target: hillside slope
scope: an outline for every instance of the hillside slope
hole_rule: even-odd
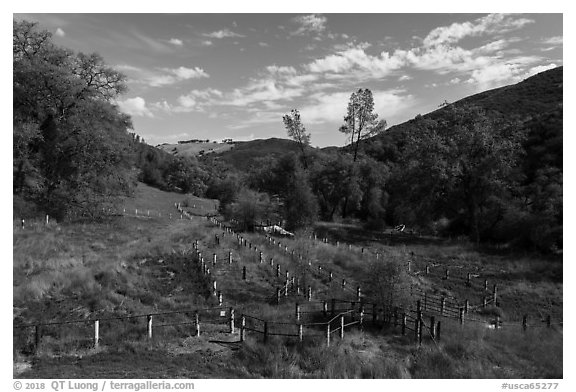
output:
[[[173,144],[165,143],[155,147],[178,157],[199,156],[212,153],[220,153],[234,148],[234,143],[200,142],[195,143],[177,143]]]
[[[258,158],[262,158],[268,156],[272,156],[277,157],[290,152],[295,152],[299,151],[298,143],[287,139],[272,138],[268,139],[261,139],[245,142],[237,142],[233,149],[209,156],[205,157],[204,161],[208,163],[217,160],[228,164],[239,170],[244,171],[250,168]]]
[[[563,119],[563,66],[540,73],[518,83],[490,90],[470,96],[450,104],[455,106],[466,105],[478,106],[484,108],[489,116],[502,116],[510,120],[515,119],[519,120],[527,134],[533,139],[535,134],[546,134],[541,142],[543,145],[547,145],[548,136],[555,140],[562,139]],[[364,152],[378,160],[385,162],[397,162],[405,142],[406,134],[417,130],[416,118],[389,128],[385,132],[366,140],[361,144],[361,148]],[[444,118],[447,108],[443,107],[422,116],[423,119],[438,120]],[[546,130],[541,130],[545,124]]]

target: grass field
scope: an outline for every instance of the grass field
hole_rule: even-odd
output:
[[[238,244],[235,234],[226,234],[203,216],[214,214],[216,202],[157,190],[139,184],[136,197],[117,207],[127,211],[125,216],[114,216],[100,223],[57,224],[21,230],[15,225],[13,244],[14,324],[127,316],[210,307],[217,305],[209,280],[201,274],[193,258],[192,244],[198,239],[199,248],[208,263],[216,252],[218,263],[209,267],[224,296],[224,310],[233,307],[240,312],[277,322],[294,322],[294,302],[303,302],[303,297],[287,296],[278,306],[274,303],[275,290],[283,284],[285,270],[298,277],[302,288],[312,287],[314,300],[338,297],[353,299],[355,286],[361,285],[367,298],[376,294],[370,289],[377,263],[384,259],[403,267],[411,260],[412,272],[402,274],[402,285],[410,284],[463,299],[483,295],[458,282],[459,271],[472,271],[500,285],[500,306],[505,320],[516,320],[519,315],[534,312],[562,318],[562,262],[534,257],[488,253],[464,243],[442,243],[431,238],[412,241],[385,240],[380,233],[363,233],[351,226],[323,224],[316,232],[341,242],[340,247],[311,240],[308,232],[295,239],[277,239],[311,261],[312,269],[320,267],[346,279],[352,290],[343,292],[338,279],[331,282],[310,270],[297,258],[273,245],[260,233],[242,234],[258,251]],[[146,318],[104,322],[100,326],[101,346],[93,349],[91,323],[44,328],[39,352],[33,356],[33,329],[14,329],[14,375],[20,378],[392,378],[562,378],[562,327],[521,329],[513,327],[496,331],[481,323],[458,324],[457,320],[443,319],[443,337],[439,344],[425,343],[419,347],[410,336],[402,336],[397,328],[383,327],[348,332],[343,340],[326,347],[322,339],[299,341],[275,336],[265,345],[258,334],[248,334],[245,343],[238,343],[238,333],[228,334],[224,325],[206,323],[200,337],[196,337],[189,313],[154,317],[155,325],[168,325],[155,330],[153,341],[146,340]],[[185,201],[192,220],[181,219],[173,204]],[[439,272],[426,275],[416,273],[432,263]],[[450,268],[453,280],[442,280],[443,268]],[[269,258],[283,270],[278,279]],[[413,303],[405,289],[398,300]],[[227,265],[227,252],[231,252],[235,263]],[[242,267],[246,267],[247,279],[241,279]],[[259,251],[264,253],[264,264],[259,262]],[[350,250],[345,242],[354,244]]]

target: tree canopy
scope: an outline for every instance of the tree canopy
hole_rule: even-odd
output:
[[[133,138],[127,133],[132,126],[130,117],[120,112],[113,101],[122,93],[126,91],[125,76],[106,65],[100,55],[78,53],[56,46],[51,39],[51,33],[39,30],[35,23],[24,21],[13,21],[13,53],[14,177],[14,192],[34,200],[47,212],[54,216],[62,218],[74,210],[93,215],[99,210],[99,204],[109,201],[115,196],[129,194],[131,187],[132,148]]]

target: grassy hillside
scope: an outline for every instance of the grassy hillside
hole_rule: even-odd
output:
[[[274,138],[268,139],[260,139],[247,142],[237,142],[234,148],[216,155],[207,156],[203,159],[208,163],[215,160],[224,162],[237,169],[244,171],[254,164],[255,160],[268,156],[277,157],[290,152],[295,152],[299,151],[299,147],[297,143],[291,140]]]
[[[404,266],[411,259],[415,271],[431,260],[457,270],[463,266],[500,281],[505,312],[519,304],[525,309],[539,309],[547,313],[546,302],[553,299],[555,311],[562,308],[562,277],[547,277],[539,272],[540,263],[508,257],[507,262],[454,244],[432,243],[419,247],[375,237],[359,240],[350,250],[343,242],[351,228],[346,228],[340,247],[335,247],[336,233],[329,227],[323,228],[333,244],[324,244],[304,236],[294,240],[280,239],[286,245],[339,277],[345,276],[353,289],[343,292],[338,278],[331,282],[303,269],[298,260],[274,246],[260,233],[242,234],[251,244],[264,252],[266,263],[259,264],[257,251],[238,245],[236,236],[226,233],[200,215],[213,213],[214,201],[189,197],[187,210],[192,216],[192,220],[169,218],[170,211],[175,212],[174,203],[182,202],[185,197],[140,185],[136,197],[124,205],[126,216],[113,216],[101,223],[40,226],[14,232],[14,324],[138,315],[214,306],[216,299],[210,292],[210,286],[193,262],[191,245],[196,239],[207,261],[213,253],[222,254],[232,251],[235,264],[229,266],[222,259],[210,267],[224,295],[225,306],[271,321],[294,323],[294,303],[305,301],[302,296],[289,296],[277,306],[270,301],[281,282],[267,262],[270,257],[285,271],[300,277],[302,287],[312,286],[315,300],[337,296],[353,299],[355,284],[362,284],[367,297],[372,296],[368,282],[373,277],[371,255],[378,251],[383,259]],[[145,319],[137,318],[121,321],[103,321],[100,326],[101,345],[98,349],[92,348],[90,324],[47,327],[42,332],[41,349],[35,357],[30,354],[34,331],[23,328],[14,331],[15,373],[19,378],[247,378],[389,378],[562,377],[562,328],[556,326],[551,329],[531,328],[524,334],[512,326],[497,332],[475,323],[459,326],[457,322],[442,319],[444,337],[438,346],[428,343],[420,347],[408,336],[401,336],[398,328],[367,326],[364,331],[349,331],[341,342],[335,337],[331,347],[325,347],[322,338],[300,342],[275,336],[265,345],[259,335],[249,332],[245,343],[238,344],[238,334],[227,334],[225,325],[205,324],[200,337],[195,337],[190,314],[154,316],[154,341],[146,341]],[[462,289],[434,277],[411,275],[406,282],[422,288],[433,287],[450,295],[464,296]],[[247,280],[241,280],[242,265],[247,268]],[[365,247],[366,254],[359,253],[359,246]],[[138,215],[130,213],[135,208],[139,209]]]
[[[182,143],[170,144],[166,143],[155,147],[178,157],[195,156],[199,156],[215,153],[221,153],[233,149],[235,144],[221,143],[208,143]]]

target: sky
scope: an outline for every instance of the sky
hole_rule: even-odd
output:
[[[108,14],[45,14],[14,14],[14,18],[37,21],[42,28],[52,32],[56,44],[86,53],[98,52],[109,65],[127,75],[128,92],[117,99],[118,108],[132,116],[135,131],[152,145],[191,139],[221,139],[248,140],[287,136],[281,117],[294,109],[300,110],[302,123],[310,133],[312,146],[345,145],[347,137],[339,132],[350,95],[359,88],[368,88],[373,92],[376,113],[391,126],[432,111],[445,101],[451,102],[478,92],[518,82],[532,75],[563,64],[563,14],[444,14],[329,13],[223,14]]]

